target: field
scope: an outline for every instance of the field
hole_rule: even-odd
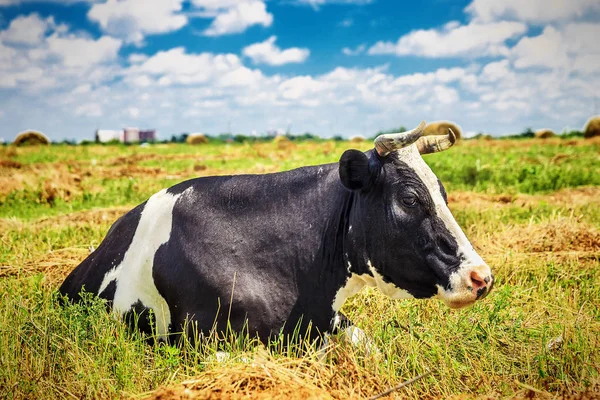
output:
[[[435,301],[392,301],[373,289],[363,291],[344,306],[345,313],[372,338],[382,354],[368,354],[337,338],[324,360],[312,347],[267,348],[243,337],[214,338],[200,346],[150,346],[112,317],[101,302],[92,299],[85,305],[62,307],[56,304],[56,289],[64,278],[100,242],[115,219],[160,189],[194,176],[274,172],[297,167],[337,161],[346,148],[368,149],[372,144],[326,141],[239,144],[107,146],[0,147],[0,398],[195,398],[236,398],[247,395],[259,398],[369,398],[420,374],[429,374],[389,395],[393,398],[490,398],[579,396],[600,399],[600,159],[600,141],[578,139],[516,140],[464,141],[451,150],[424,157],[448,190],[450,206],[460,225],[493,270],[497,280],[492,294],[469,309],[454,311]],[[217,349],[228,350],[230,358],[220,362],[214,357]]]

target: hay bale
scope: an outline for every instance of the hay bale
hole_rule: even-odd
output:
[[[13,144],[17,146],[30,145],[50,145],[50,139],[45,135],[41,132],[34,130],[28,130],[20,133],[14,138]]]
[[[544,139],[549,138],[556,136],[555,132],[549,129],[539,129],[541,130],[537,130],[534,134],[534,138],[540,139]]]
[[[188,135],[186,139],[186,143],[190,145],[207,144],[209,141],[205,134],[199,133],[193,133]]]
[[[289,143],[290,141],[290,140],[287,136],[281,135],[279,135],[274,137],[273,142],[278,144],[281,143]]]
[[[600,137],[600,115],[598,115],[590,118],[586,123],[584,130],[584,138]]]
[[[282,135],[278,135],[273,138],[273,142],[276,146],[278,150],[279,148],[280,150],[293,148],[295,146],[293,142],[286,136]]]
[[[453,131],[457,139],[462,139],[463,135],[462,134],[462,129],[458,125],[453,122],[449,121],[434,121],[436,122],[431,122],[426,125],[424,132],[424,136],[433,135],[447,135],[449,131],[449,127]]]
[[[366,137],[365,139],[364,137],[359,135],[357,135],[350,137],[349,140],[352,143],[361,143],[366,141]]]

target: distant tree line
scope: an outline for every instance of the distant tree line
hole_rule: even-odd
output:
[[[214,135],[205,135],[210,143],[254,143],[267,142],[273,140],[275,135],[271,134],[263,135],[250,135],[226,133]],[[481,132],[466,140],[473,139],[524,139],[533,138],[535,133],[532,128],[528,127],[521,132],[513,134],[493,137],[491,135]],[[322,141],[329,140],[340,141],[349,140],[340,135],[336,135],[330,138],[323,138],[316,134],[307,132],[295,135],[290,133],[283,135],[292,141]],[[184,133],[171,135],[169,139],[151,141],[153,143],[185,143],[189,133],[185,132]],[[53,145],[87,145],[96,144],[95,140],[84,140],[78,143],[75,139],[66,139],[59,142],[52,142]],[[569,130],[558,134],[557,137],[566,139],[584,137],[584,132],[577,130]],[[366,140],[371,140],[382,134],[408,131],[403,125],[396,128],[381,130],[371,137]],[[113,140],[102,144],[107,145],[138,145],[145,141],[134,143],[123,143],[117,140]],[[3,143],[7,145],[10,143]]]
[[[498,139],[525,139],[532,138],[536,135],[532,128],[526,127],[523,132],[495,137]],[[566,131],[566,130],[561,133],[557,134],[557,137],[562,138],[568,139],[569,138],[584,137],[583,131],[575,130]],[[478,135],[483,135],[483,134],[481,133],[472,138],[476,139]]]
[[[209,142],[224,143],[252,143],[267,142],[274,139],[276,135],[259,135],[261,136],[251,135],[222,133],[217,135],[211,135],[205,134],[209,141]],[[306,131],[305,133],[296,135],[288,133],[281,136],[284,136],[293,141],[303,141],[310,140],[319,141],[326,140],[315,134]],[[185,143],[189,133],[182,133],[178,135],[172,135],[170,140],[156,141],[160,143]],[[340,135],[331,139],[338,140],[344,140]]]

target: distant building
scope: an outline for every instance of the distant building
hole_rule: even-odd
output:
[[[148,129],[146,130],[140,130],[139,133],[139,140],[143,142],[152,142],[156,140],[156,130],[154,129]]]
[[[117,141],[122,142],[124,141],[124,130],[113,130],[99,129],[96,130],[95,141],[101,143],[105,143],[113,141]]]
[[[121,130],[116,130],[98,129],[95,136],[96,142],[103,143],[114,141],[118,141],[123,143],[151,142],[156,140],[156,129],[149,129],[141,130],[136,127],[128,127]]]
[[[124,128],[124,142],[127,143],[132,143],[139,142],[140,140],[140,129],[136,127],[127,127],[129,128]]]

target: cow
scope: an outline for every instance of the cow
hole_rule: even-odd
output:
[[[376,287],[392,299],[438,298],[451,308],[465,307],[486,296],[492,288],[494,279],[489,267],[476,252],[450,212],[444,187],[420,155],[450,149],[456,139],[452,131],[442,136],[423,136],[424,122],[409,132],[379,135],[375,140],[374,148],[365,152],[353,149],[344,152],[338,163],[304,167],[284,172],[267,174],[201,177],[182,182],[155,194],[117,220],[97,249],[70,273],[58,291],[69,301],[80,301],[82,290],[103,298],[114,312],[121,316],[140,315],[137,328],[159,340],[173,342],[191,330],[204,336],[229,330],[248,333],[266,343],[276,335],[300,333],[314,339],[352,324],[339,312],[345,301],[366,286]]]

